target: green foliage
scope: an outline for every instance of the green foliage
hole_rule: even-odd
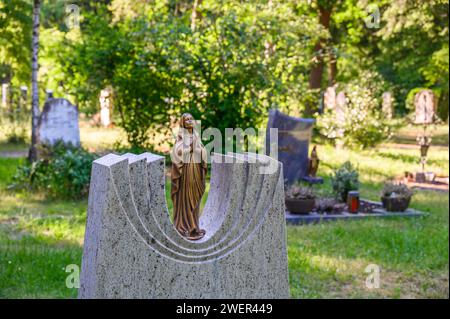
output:
[[[31,17],[32,7],[30,1],[22,0],[2,0],[0,3],[0,82],[10,82],[16,77],[18,81],[24,81],[28,79],[30,75],[30,65],[29,61],[31,45],[31,29],[32,21]]]
[[[386,182],[381,192],[381,196],[384,197],[398,197],[411,198],[413,194],[413,192],[409,189],[407,185],[403,184],[397,184],[389,182]]]
[[[89,187],[91,167],[96,156],[80,148],[68,146],[59,143],[52,147],[43,145],[40,151],[39,160],[31,164],[28,163],[22,166],[19,166],[13,180],[12,189],[25,189],[45,192],[46,196],[57,198],[70,198],[75,199],[87,196]]]
[[[66,96],[88,115],[98,112],[98,96],[101,89],[111,85],[116,96],[115,122],[126,130],[129,142],[135,146],[148,147],[155,146],[149,131],[164,131],[180,113],[189,111],[207,127],[259,127],[267,119],[267,109],[276,107],[294,116],[302,116],[306,105],[317,108],[321,89],[309,90],[309,76],[319,57],[323,60],[325,68],[322,89],[329,85],[331,66],[336,59],[337,83],[359,85],[361,94],[370,89],[370,95],[378,99],[378,89],[389,89],[396,101],[398,115],[405,113],[405,102],[408,92],[419,87],[431,88],[439,98],[439,116],[445,120],[448,116],[448,2],[441,0],[378,0],[370,2],[357,0],[277,1],[203,0],[196,9],[193,1],[155,0],[149,1],[115,0],[75,0],[70,2],[80,7],[80,28],[69,29],[65,23],[67,16],[65,0],[43,0],[41,10],[39,87],[52,89],[57,97]],[[4,0],[0,5],[0,81],[11,80],[16,85],[30,80],[31,2],[27,0]],[[357,125],[357,133],[350,133],[347,144],[368,147],[389,136],[385,124],[379,133],[369,117],[367,134],[362,134],[361,125]],[[364,22],[376,5],[381,13],[380,28],[368,28]],[[331,13],[330,26],[326,28],[318,22],[320,9]],[[371,83],[362,83],[364,70],[372,70],[376,74]],[[194,9],[199,12],[192,28],[192,13]],[[319,53],[314,48],[320,38],[323,43]],[[366,136],[370,136],[367,141],[358,142]]]
[[[331,181],[332,187],[336,197],[337,198],[346,203],[348,193],[349,191],[358,190],[359,188],[359,174],[357,170],[353,166],[350,161],[347,161],[335,171],[334,176],[331,177]]]
[[[293,4],[289,2],[278,4],[271,9],[267,3],[237,3],[233,1],[202,1],[202,15],[195,30],[190,27],[191,12],[182,7],[174,8],[162,1],[156,1],[154,5],[135,4],[127,11],[121,1],[113,1],[112,5],[97,15],[86,15],[82,27],[82,38],[78,41],[66,42],[71,48],[59,63],[63,64],[71,87],[77,87],[76,98],[81,106],[95,103],[101,88],[110,84],[115,90],[115,102],[120,118],[118,124],[124,128],[132,145],[149,146],[148,129],[164,130],[175,116],[188,110],[201,122],[203,127],[217,127],[223,131],[227,127],[256,127],[262,123],[269,107],[298,111],[302,109],[305,101],[310,98],[304,73],[307,73],[314,38],[320,33],[312,19],[305,15],[298,15]],[[110,13],[112,17],[109,23],[106,18]]]
[[[448,54],[444,57],[445,52],[448,47],[448,20],[449,6],[448,1],[440,0],[414,0],[408,1],[396,0],[387,2],[382,13],[383,26],[377,33],[378,38],[377,45],[378,50],[376,61],[385,78],[396,87],[395,95],[400,106],[404,106],[404,102],[409,91],[414,88],[423,87],[437,89],[443,91],[443,99],[448,101]]]

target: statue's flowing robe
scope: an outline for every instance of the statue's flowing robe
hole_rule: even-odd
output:
[[[190,147],[183,144],[182,130],[181,128],[172,152],[171,198],[173,202],[174,220],[174,227],[182,234],[190,235],[198,233],[200,230],[199,223],[201,199],[205,190],[205,182],[207,170],[206,151],[200,140],[199,136],[195,132],[191,135],[193,152],[190,151]]]

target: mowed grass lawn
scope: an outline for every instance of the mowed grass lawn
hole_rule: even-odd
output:
[[[427,217],[411,219],[404,218],[355,221],[302,226],[288,226],[288,251],[291,292],[292,298],[449,298],[449,292],[449,237],[449,194],[430,191],[417,191],[410,206],[429,213]],[[17,193],[6,190],[17,166],[24,162],[23,158],[0,158],[0,298],[75,298],[78,290],[66,288],[66,267],[71,264],[80,265],[86,217],[87,200],[77,201],[46,200],[43,195],[26,192]],[[359,167],[362,197],[377,200],[384,180],[394,175],[402,175],[404,171],[415,171],[418,167],[417,160],[418,149],[409,147],[403,148],[396,144],[386,144],[376,149],[363,151],[337,151],[331,147],[319,144],[319,156],[322,160],[319,175],[326,177],[325,191],[329,190],[329,174],[347,159]],[[447,176],[449,171],[448,135],[444,146],[430,148],[429,169]],[[380,289],[367,289],[365,283],[367,275],[365,270],[370,263],[380,266]],[[95,138],[89,138],[93,133],[106,137],[98,139],[106,144],[109,134],[103,131],[99,133],[94,129],[82,129],[82,138],[86,140],[89,148],[95,148]],[[121,136],[116,131],[111,136]]]

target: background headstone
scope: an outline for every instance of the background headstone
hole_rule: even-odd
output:
[[[206,230],[205,237],[198,241],[188,241],[178,233],[170,220],[165,201],[165,182],[164,157],[149,153],[139,155],[129,154],[120,155],[110,154],[95,161],[92,167],[88,209],[80,281],[79,298],[172,298],[176,299],[209,298],[256,299],[289,298],[284,191],[282,177],[282,167],[279,162],[264,155],[248,154],[214,155],[211,166],[211,189],[200,220],[200,227]],[[276,169],[265,173],[260,169],[268,166]]]
[[[267,127],[266,144],[266,154],[270,154],[270,145],[274,142],[278,142],[278,160],[283,163],[284,180],[287,184],[291,184],[301,180],[307,175],[309,162],[309,145],[315,120],[292,117],[282,113],[277,110],[270,110],[269,115],[269,119]],[[270,128],[278,128],[278,141],[270,141]]]
[[[345,109],[347,102],[346,98],[345,93],[341,91],[341,92],[338,93],[336,100],[336,109],[335,107],[336,113],[336,120],[342,123],[343,122],[345,121]]]
[[[384,116],[388,119],[392,119],[393,113],[393,104],[394,100],[391,93],[389,92],[384,92],[382,96],[382,112]]]
[[[430,90],[422,90],[415,95],[414,103],[415,107],[415,124],[429,124],[433,123],[435,117],[436,107],[436,103],[434,93]]]
[[[327,109],[335,109],[336,105],[336,90],[334,86],[327,88],[324,94],[324,108]]]
[[[80,146],[80,135],[78,119],[78,108],[65,99],[48,99],[45,104],[42,112],[39,118],[38,127],[39,143],[45,143],[53,146],[57,141],[61,141],[66,144],[70,144],[74,146]]]
[[[107,127],[112,124],[112,94],[111,90],[107,89],[102,89],[104,90],[101,90],[99,99],[101,111],[100,109],[100,121],[102,125],[102,126]]]
[[[339,137],[335,139],[335,144],[336,148],[340,149],[343,148],[344,142],[344,140],[340,137],[344,136],[344,128],[346,118],[345,117],[345,113],[347,102],[347,100],[344,92],[341,91],[337,96],[335,112],[336,122],[339,128],[337,130],[337,134]]]

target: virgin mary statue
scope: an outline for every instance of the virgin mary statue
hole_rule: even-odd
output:
[[[171,197],[173,202],[174,216],[174,225],[178,232],[184,237],[191,240],[197,240],[202,238],[205,234],[205,230],[200,229],[199,225],[200,209],[201,200],[205,190],[205,182],[207,171],[206,150],[202,143],[198,134],[194,129],[194,125],[195,121],[191,114],[186,113],[181,116],[179,131],[171,155],[172,160],[171,179]]]

